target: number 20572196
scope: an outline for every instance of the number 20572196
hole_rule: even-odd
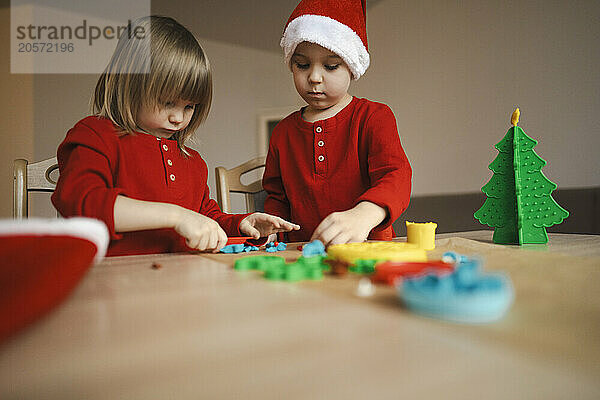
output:
[[[60,42],[61,43],[43,42],[19,42],[17,45],[17,49],[19,53],[61,53],[72,52],[75,50],[74,43]]]

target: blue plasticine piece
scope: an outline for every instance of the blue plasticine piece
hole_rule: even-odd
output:
[[[268,252],[273,252],[286,250],[287,246],[285,243],[281,242],[270,242],[265,245],[265,251]]]
[[[224,247],[220,250],[220,252],[225,253],[238,253],[254,251],[259,250],[259,248],[255,246],[248,245],[242,244],[231,244],[233,245],[228,245]]]
[[[442,257],[442,260],[449,263],[458,263],[463,262],[468,260],[468,257],[454,252],[448,251],[450,252],[445,252]]]
[[[228,245],[224,247],[220,250],[220,252],[225,253],[239,253],[244,251],[244,244],[231,244],[233,245]]]
[[[462,323],[483,323],[492,322],[502,318],[509,308],[514,298],[514,292],[509,276],[499,273],[481,273],[479,261],[461,256],[463,261],[458,263],[454,272],[447,275],[429,275],[403,279],[403,284],[398,286],[398,295],[410,310],[426,316]]]
[[[318,240],[315,240],[307,244],[302,247],[302,255],[305,257],[310,257],[319,255],[320,256],[326,256],[325,247],[322,242]]]

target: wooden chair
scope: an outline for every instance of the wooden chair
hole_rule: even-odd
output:
[[[227,213],[231,213],[231,202],[230,193],[241,193],[245,195],[247,213],[256,211],[255,196],[263,191],[262,182],[260,179],[246,185],[241,182],[241,176],[247,173],[255,170],[264,167],[266,158],[265,156],[252,159],[236,167],[229,169],[222,167],[216,167],[216,177],[217,201],[222,211]]]
[[[58,170],[57,158],[55,157],[49,159],[30,164],[24,159],[18,159],[14,160],[13,202],[13,217],[17,219],[28,218],[28,192],[54,192],[57,181],[50,175],[53,171]]]

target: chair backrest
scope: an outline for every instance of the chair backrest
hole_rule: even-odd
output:
[[[14,160],[13,194],[13,217],[17,219],[28,218],[28,192],[54,192],[57,181],[50,174],[58,169],[57,157],[54,157],[49,159],[30,164],[24,159],[18,159]]]
[[[216,167],[216,177],[217,201],[222,211],[227,213],[231,213],[231,200],[230,193],[241,193],[245,195],[246,203],[246,208],[248,212],[253,212],[256,210],[255,203],[255,195],[262,191],[262,182],[260,179],[246,185],[241,182],[241,176],[247,173],[258,169],[264,167],[266,158],[265,156],[255,158],[233,168],[229,169],[222,167]]]

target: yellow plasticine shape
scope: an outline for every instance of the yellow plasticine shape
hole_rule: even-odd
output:
[[[329,257],[352,264],[359,259],[390,261],[421,262],[427,261],[427,256],[425,250],[413,244],[398,242],[366,242],[364,243],[352,243],[332,245],[327,248],[327,253]]]
[[[435,249],[435,231],[437,227],[437,224],[432,222],[422,223],[417,223],[406,221],[407,233],[407,242],[415,245],[425,250],[431,250]]]

